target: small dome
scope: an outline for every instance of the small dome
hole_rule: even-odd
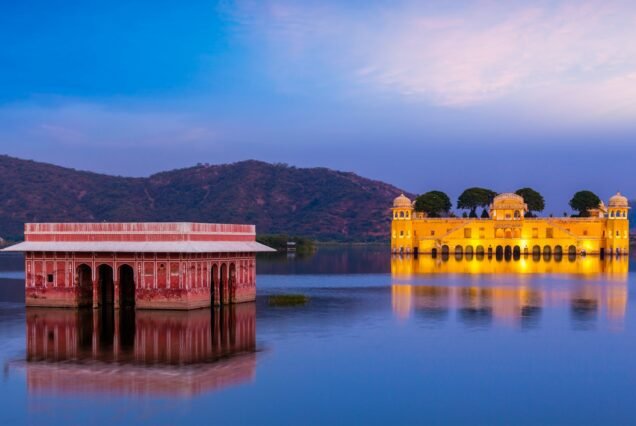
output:
[[[612,208],[624,208],[629,207],[629,203],[627,197],[623,196],[619,191],[618,193],[611,197],[609,201],[609,207]]]
[[[393,202],[394,209],[395,208],[411,208],[412,206],[411,200],[403,194],[401,194],[401,195],[395,198]]]
[[[503,193],[496,196],[493,201],[491,209],[514,209],[527,210],[527,207],[524,201],[523,197],[513,193]]]

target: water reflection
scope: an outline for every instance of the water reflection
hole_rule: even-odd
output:
[[[391,271],[394,276],[405,276],[429,274],[566,274],[591,277],[601,275],[614,280],[627,281],[629,260],[625,257],[610,257],[603,259],[592,256],[585,257],[551,256],[520,256],[516,258],[509,257],[483,256],[420,256],[416,257],[406,256],[393,256],[391,260]]]
[[[401,318],[407,318],[413,315],[447,319],[453,311],[458,320],[468,325],[488,325],[494,321],[499,322],[526,325],[535,325],[545,309],[552,308],[563,311],[569,311],[570,316],[578,327],[596,321],[601,314],[617,327],[624,322],[628,300],[628,288],[626,284],[616,283],[570,283],[571,285],[560,285],[553,287],[534,287],[525,285],[515,286],[459,286],[455,287],[424,285],[406,285],[396,284],[392,286],[392,304],[394,313]]]
[[[255,373],[255,341],[256,333],[255,304],[249,303],[221,309],[184,312],[172,311],[94,310],[67,310],[44,308],[28,308],[26,313],[27,341],[27,358],[26,362],[27,384],[30,393],[47,392],[105,392],[117,394],[192,395],[252,380]]]

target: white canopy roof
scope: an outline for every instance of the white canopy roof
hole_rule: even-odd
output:
[[[50,242],[26,241],[6,248],[1,251],[18,252],[29,252],[33,251],[42,252],[116,252],[139,253],[143,252],[158,253],[228,253],[251,252],[274,252],[274,249],[254,241],[182,241],[164,242],[160,241],[140,242],[125,241],[121,242],[106,241],[102,242],[96,241],[88,242],[58,241]]]

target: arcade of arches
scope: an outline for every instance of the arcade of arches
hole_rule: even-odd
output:
[[[253,253],[228,254],[223,256],[200,254],[178,254],[96,255],[77,253],[27,253],[25,258],[26,266],[26,303],[30,306],[50,306],[67,307],[90,306],[97,307],[165,309],[188,309],[252,301],[255,299],[255,257]]]

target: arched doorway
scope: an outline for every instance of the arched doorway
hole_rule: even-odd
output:
[[[463,247],[459,245],[455,247],[455,254],[456,256],[460,256],[463,255]]]
[[[225,263],[220,267],[220,276],[219,295],[220,305],[228,304],[228,269]]]
[[[442,255],[448,255],[450,250],[449,251],[449,246],[447,245],[443,245],[441,251],[442,251]]]
[[[219,268],[217,264],[213,264],[211,271],[211,278],[210,283],[211,281],[210,289],[211,305],[216,306],[220,304],[220,300],[219,295],[220,295],[219,280]]]
[[[571,256],[576,256],[576,246],[572,245],[571,244],[568,248],[568,255]]]
[[[85,264],[82,264],[77,267],[76,274],[76,279],[78,290],[78,306],[92,306],[93,288],[92,272],[91,267]]]
[[[505,247],[505,251],[504,254],[506,258],[508,258],[512,257],[512,247],[508,245]]]
[[[555,245],[554,254],[556,256],[561,256],[563,253],[563,249],[561,245],[557,245],[556,247]]]
[[[135,303],[135,291],[134,272],[133,268],[129,265],[122,265],[119,269],[119,299],[120,307],[125,308],[130,307],[134,307]]]
[[[514,246],[513,251],[513,256],[515,259],[519,259],[521,255],[521,250],[520,246]]]
[[[495,254],[497,258],[499,258],[503,257],[504,251],[503,246],[497,246],[496,249]]]
[[[543,249],[543,259],[544,261],[548,261],[551,260],[552,254],[552,250],[550,246],[546,245]]]
[[[532,251],[533,256],[537,256],[541,254],[541,249],[539,245],[534,245]]]
[[[99,306],[112,306],[114,303],[114,292],[113,271],[112,267],[108,265],[103,264],[98,267],[98,280],[99,302]]]
[[[433,248],[431,252],[431,256],[434,258],[438,257],[437,256],[437,248]]]

